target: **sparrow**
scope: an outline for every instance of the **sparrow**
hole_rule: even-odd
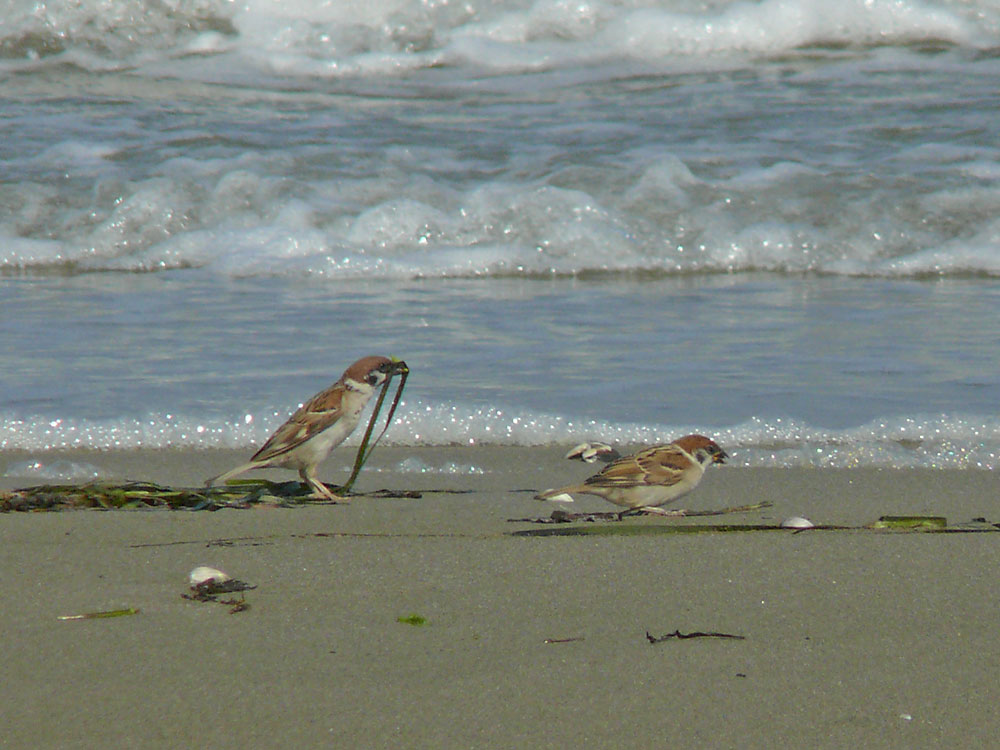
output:
[[[264,468],[281,468],[297,470],[301,478],[313,491],[311,497],[335,501],[345,500],[335,496],[316,476],[317,467],[333,449],[343,442],[357,427],[363,410],[371,398],[392,374],[407,372],[406,363],[379,356],[366,356],[353,363],[333,385],[318,393],[296,410],[289,419],[274,432],[249,462],[205,482],[206,486],[221,483],[253,469]]]
[[[660,507],[677,499],[694,489],[701,480],[706,466],[711,463],[724,463],[728,456],[712,439],[696,434],[683,437],[668,444],[649,447],[635,454],[618,458],[581,483],[544,491],[534,497],[541,500],[551,499],[563,494],[589,494],[598,496],[616,505],[667,515]]]

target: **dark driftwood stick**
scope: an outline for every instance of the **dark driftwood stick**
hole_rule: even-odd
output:
[[[712,638],[716,638],[740,640],[745,640],[745,636],[718,632],[705,632],[697,631],[689,633],[681,633],[678,629],[673,632],[659,637],[654,637],[647,630],[646,635],[647,640],[652,644],[657,644],[672,639]]]

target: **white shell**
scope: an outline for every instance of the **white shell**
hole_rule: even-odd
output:
[[[581,443],[570,450],[564,458],[571,459],[577,458],[588,463],[592,463],[596,461],[603,455],[607,455],[613,453],[614,449],[606,443],[593,441]]]
[[[543,499],[554,502],[566,503],[570,503],[574,502],[574,498],[567,493],[560,493]]]
[[[800,529],[805,529],[814,528],[814,524],[806,518],[799,516],[792,516],[784,520],[780,523],[781,528]]]
[[[232,579],[229,575],[217,569],[205,566],[199,566],[192,570],[189,575],[189,582],[191,586],[197,586],[205,583],[212,580],[216,583],[221,583]]]

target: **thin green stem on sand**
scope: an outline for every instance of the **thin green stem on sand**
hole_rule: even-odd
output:
[[[391,424],[394,413],[399,403],[409,372],[407,365],[402,361],[396,361],[396,367],[390,374],[381,390],[357,454],[352,472],[345,484],[335,490],[335,494],[343,496],[349,493],[363,466]],[[400,380],[383,429],[367,451],[368,443],[387,393],[392,377],[400,373]]]
[[[62,621],[92,619],[101,619],[118,617],[138,614],[140,610],[138,608],[131,607],[123,609],[82,613],[84,614],[58,616],[58,619]]]

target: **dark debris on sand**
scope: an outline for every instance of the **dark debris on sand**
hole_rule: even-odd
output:
[[[288,506],[319,504],[333,504],[326,500],[316,501],[308,496],[308,491],[297,481],[278,483],[265,480],[245,480],[217,487],[193,488],[173,488],[149,482],[135,481],[123,483],[92,482],[78,485],[42,485],[0,492],[0,512],[22,512],[85,509],[111,510],[116,509],[145,509],[198,510],[213,511],[226,508],[245,509],[261,504]],[[404,498],[420,498],[420,492],[407,491],[379,490],[371,493],[351,493],[348,497]]]

